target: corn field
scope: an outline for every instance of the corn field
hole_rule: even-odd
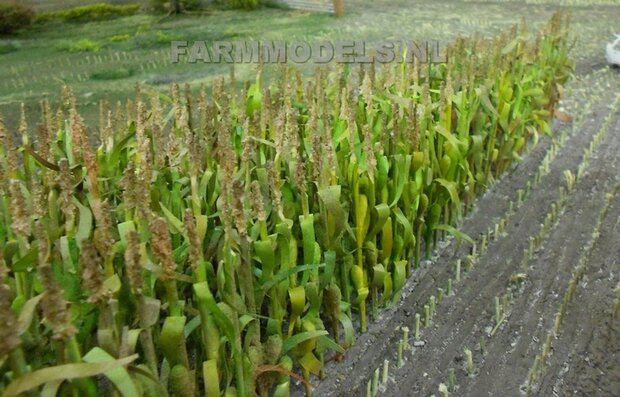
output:
[[[295,380],[304,383],[307,395],[312,394],[312,375],[323,377],[326,362],[339,359],[383,308],[396,302],[408,277],[446,234],[466,243],[472,240],[457,229],[476,199],[543,134],[551,134],[549,123],[570,71],[568,21],[557,13],[541,32],[531,35],[523,24],[494,39],[462,38],[448,48],[448,64],[397,63],[380,67],[344,65],[316,71],[310,79],[287,67],[266,82],[260,66],[255,81],[239,91],[233,74],[209,88],[172,85],[168,96],[136,87],[135,101],[113,105],[102,102],[99,127],[89,129],[78,113],[71,88],[64,88],[58,110],[46,101],[41,102],[42,120],[36,129],[27,125],[23,109],[19,131],[10,132],[0,122],[0,218],[0,390],[3,396],[31,395],[54,396],[291,396]]]

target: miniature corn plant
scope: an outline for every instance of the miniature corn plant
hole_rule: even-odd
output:
[[[0,390],[12,396],[20,393],[95,396],[103,385],[118,395],[290,396],[293,380],[300,380],[311,394],[310,377],[324,375],[324,362],[341,356],[354,341],[356,321],[362,333],[381,308],[397,301],[409,275],[447,232],[464,238],[455,226],[479,196],[543,133],[550,133],[548,122],[570,68],[565,21],[557,14],[533,43],[515,29],[495,39],[461,39],[449,48],[449,63],[434,66],[400,63],[364,70],[357,82],[349,66],[318,70],[310,82],[288,67],[269,85],[260,66],[255,80],[239,95],[232,73],[228,85],[219,77],[211,88],[172,85],[169,93],[149,96],[137,89],[135,100],[113,107],[102,101],[98,128],[88,127],[77,110],[74,94],[65,87],[58,109],[43,101],[41,126],[33,141],[24,109],[18,133],[8,132],[0,119],[0,259],[0,311],[5,324],[0,331]],[[424,326],[429,326],[443,290],[424,307]],[[406,339],[400,342],[397,366],[402,365]],[[414,337],[419,341],[421,316],[417,313]],[[92,146],[94,130],[99,130],[99,146]],[[46,382],[35,381],[42,371],[49,375]],[[463,267],[474,265],[476,249]],[[106,377],[110,382],[96,382],[95,376]],[[453,293],[450,280],[445,296]]]

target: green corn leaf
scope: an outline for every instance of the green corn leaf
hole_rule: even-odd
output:
[[[402,235],[403,242],[403,246],[406,247],[408,243],[415,244],[415,238],[412,225],[403,213],[401,209],[397,207],[393,207],[393,212],[396,218],[397,223],[403,227],[404,231]]]
[[[303,250],[304,260],[305,264],[312,264],[314,260],[315,243],[314,218],[312,214],[307,215],[301,215],[299,218],[300,225],[302,232]]]
[[[394,262],[393,280],[394,278],[393,286],[395,295],[394,296],[394,302],[398,299],[400,291],[405,284],[406,280],[406,271],[407,263],[408,262],[405,260]]]
[[[340,322],[343,327],[345,335],[345,342],[346,346],[352,346],[354,342],[355,332],[353,324],[350,318],[345,314],[343,309],[340,315]]]
[[[38,244],[35,240],[26,254],[11,265],[9,262],[9,264],[11,269],[15,272],[27,272],[32,270],[36,267],[38,259]],[[5,255],[9,255],[6,252]]]
[[[45,383],[45,384],[41,392],[40,397],[56,397],[59,389],[62,384],[64,381],[64,379],[58,379]]]
[[[392,296],[393,292],[393,274],[389,272],[386,272],[386,276],[384,278],[383,291],[382,293],[383,297],[382,301],[384,304],[388,302],[389,298]]]
[[[235,328],[232,322],[221,309],[217,304],[211,292],[207,282],[201,282],[193,285],[194,292],[198,300],[205,304],[211,314],[213,315],[214,319],[218,326],[224,333],[231,343],[235,340],[236,336]]]
[[[122,367],[118,367],[104,372],[104,374],[112,383],[120,394],[125,397],[138,397],[139,394],[134,383],[126,369]],[[84,361],[88,363],[106,363],[114,360],[115,359],[104,350],[98,347],[93,347],[83,358]]]
[[[327,336],[322,336],[317,339],[317,352],[321,353],[328,351],[335,351],[341,353],[345,352],[344,348]]]
[[[203,362],[203,376],[205,392],[206,397],[219,397],[220,395],[219,377],[217,364],[217,360],[212,359],[207,361]]]
[[[159,315],[161,308],[161,301],[157,299],[145,296],[141,296],[141,304],[139,305],[139,309],[138,316],[140,320],[140,327],[146,329],[156,324],[159,320]]]
[[[3,257],[9,267],[13,267],[13,259],[14,255],[18,254],[20,249],[19,243],[14,240],[10,240],[5,243],[3,250]],[[7,217],[6,224],[10,224],[10,217]],[[4,211],[7,216],[10,211],[7,208]],[[33,250],[32,245],[28,252],[28,254]],[[39,251],[35,249],[35,256]],[[32,244],[37,244],[36,239]],[[6,231],[7,228],[3,228],[3,231]]]
[[[201,318],[198,316],[196,316],[187,323],[184,328],[184,334],[185,338],[187,338],[197,329],[198,329],[201,324]]]
[[[283,342],[282,349],[282,354],[286,354],[294,348],[300,344],[304,342],[321,336],[328,335],[328,332],[324,330],[317,330],[315,331],[307,331],[301,332],[289,337]]]
[[[299,362],[300,366],[310,373],[318,375],[322,367],[321,363],[312,352],[308,352],[299,358]]]
[[[169,395],[159,378],[153,374],[151,370],[144,364],[140,364],[135,366],[132,365],[128,366],[128,370],[134,379],[140,381],[141,389],[140,391],[143,396],[157,396],[168,397]]]
[[[476,90],[481,101],[481,103],[485,109],[495,117],[499,117],[499,114],[497,110],[490,101],[488,89],[487,87],[482,87],[484,88],[477,88]]]
[[[183,222],[176,217],[172,212],[165,207],[163,203],[160,202],[160,207],[163,212],[166,219],[167,219],[168,223],[172,228],[170,230],[172,234],[184,234],[184,227]],[[178,196],[181,197],[180,193]]]
[[[384,267],[382,264],[378,264],[374,266],[373,267],[372,287],[378,288],[382,287],[384,283],[384,279],[386,275],[386,272]]]
[[[196,227],[198,238],[201,243],[203,242],[207,232],[208,224],[208,216],[206,215],[195,215],[196,223]]]
[[[394,207],[398,202],[404,190],[407,181],[409,176],[409,171],[411,166],[412,156],[410,155],[395,155],[394,158],[394,163],[396,170],[396,180],[395,178],[396,185],[390,206],[390,207]]]
[[[373,226],[372,230],[367,234],[366,238],[370,239],[374,238],[377,233],[383,228],[390,215],[390,208],[386,203],[382,203],[375,206],[373,209],[371,222]]]
[[[124,138],[114,145],[114,147],[111,153],[109,153],[107,162],[106,162],[104,167],[106,175],[114,174],[114,170],[118,168],[119,160],[123,151],[127,149],[127,145],[132,138],[134,137],[135,133],[135,128],[134,131],[130,131]]]
[[[252,84],[248,89],[246,107],[246,113],[249,118],[261,109],[262,103],[262,94],[260,84],[260,79],[257,79],[257,82]]]
[[[265,241],[257,241],[253,242],[254,251],[259,261],[262,265],[261,281],[264,283],[265,282],[273,277],[273,273],[276,262],[275,252],[274,247],[274,243],[269,239]]]
[[[393,244],[392,218],[388,217],[383,227],[381,234],[381,253],[380,262],[386,262],[390,258],[392,250]]]
[[[256,319],[256,318],[252,316],[247,314],[243,314],[239,319],[240,329],[242,332],[248,324],[252,321]]]
[[[41,300],[43,298],[43,294],[39,294],[25,302],[21,309],[18,320],[18,335],[23,335],[27,330],[29,328],[35,313],[38,304]]]
[[[274,397],[289,397],[291,396],[290,389],[290,380],[288,380],[278,384],[274,392]]]
[[[297,286],[288,290],[289,297],[291,310],[290,316],[289,335],[293,334],[295,323],[303,312],[305,308],[306,299],[305,290],[304,286]]]
[[[126,247],[127,241],[127,237],[128,233],[135,231],[136,231],[135,224],[133,221],[127,221],[118,224],[117,228],[119,232],[120,239],[123,245],[123,247]]]
[[[90,377],[108,373],[110,371],[121,368],[136,360],[139,355],[133,355],[121,359],[89,363],[67,364],[44,368],[30,373],[20,377],[11,382],[4,391],[2,397],[16,397],[23,393],[36,388],[47,383],[62,380],[69,380]]]
[[[79,208],[79,222],[77,230],[75,237],[78,246],[81,246],[81,242],[85,239],[89,238],[92,228],[92,215],[90,209],[83,205],[74,197],[72,202]]]
[[[358,295],[353,303],[355,304],[359,304],[365,301],[369,293],[369,290],[367,286],[366,275],[362,267],[356,265],[351,268],[351,279]]]
[[[516,38],[510,42],[504,46],[504,47],[501,51],[501,55],[506,55],[514,51],[519,42],[520,38]]]
[[[454,182],[446,180],[442,178],[438,178],[434,180],[437,182],[448,191],[451,201],[454,205],[460,217],[460,213],[461,205],[459,195],[457,189],[457,184]]]
[[[337,240],[341,235],[345,229],[345,226],[347,222],[347,215],[342,205],[341,198],[342,187],[339,185],[333,185],[319,191],[318,194],[326,208],[331,221],[331,225],[329,238],[333,241]]]
[[[172,367],[178,364],[188,367],[189,366],[185,342],[184,332],[186,319],[186,316],[168,316],[163,325],[159,341],[159,345],[170,365]]]
[[[60,171],[60,169],[57,165],[46,160],[33,150],[33,148],[29,145],[24,143],[23,147],[24,151],[34,158],[36,162],[45,167],[51,170],[56,171]]]
[[[434,229],[438,230],[442,230],[447,232],[453,235],[457,240],[460,245],[460,241],[464,240],[471,244],[474,244],[475,242],[470,236],[452,226],[444,224],[439,224],[441,225],[436,225],[435,224]]]
[[[187,367],[179,364],[178,364],[171,368],[170,373],[168,377],[168,386],[170,390],[174,396],[195,396],[195,386],[193,376],[190,371]]]
[[[60,251],[63,265],[63,269],[66,274],[71,273],[75,271],[74,261],[73,261],[70,243],[70,239],[66,236],[62,236],[59,240]]]
[[[447,140],[450,145],[456,148],[462,147],[466,145],[465,143],[459,140],[457,136],[451,133],[447,130],[446,130],[444,126],[438,125],[435,128],[438,134],[439,134]]]
[[[122,283],[118,275],[119,274],[113,274],[115,275],[111,276],[104,281],[103,286],[106,289],[114,294],[115,294],[120,291],[122,284]]]
[[[132,329],[127,331],[126,336],[123,337],[123,345],[120,350],[130,354],[135,353],[136,348],[139,337],[143,330],[141,329]]]
[[[268,147],[275,148],[276,148],[276,144],[273,142],[260,138],[252,136],[249,138],[256,142],[260,143]]]
[[[356,213],[356,230],[355,230],[358,249],[362,247],[368,230],[367,228],[369,224],[368,209],[368,199],[366,195],[360,194],[356,199],[357,204],[355,209]]]
[[[325,269],[321,277],[321,288],[325,288],[329,284],[331,283],[334,275],[336,264],[336,252],[332,251],[326,251],[324,255],[325,261]]]
[[[278,272],[275,276],[260,286],[264,293],[265,292],[272,288],[272,287],[285,280],[294,274],[302,272],[312,270],[316,270],[325,267],[325,263],[320,263],[322,264],[302,265],[298,266]]]

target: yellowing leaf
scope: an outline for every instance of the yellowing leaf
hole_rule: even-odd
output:
[[[138,356],[138,354],[116,360],[88,363],[66,364],[41,369],[20,377],[11,382],[5,390],[2,397],[16,397],[23,393],[36,388],[46,383],[61,380],[69,380],[94,376],[104,374],[112,370],[123,367],[136,360]]]

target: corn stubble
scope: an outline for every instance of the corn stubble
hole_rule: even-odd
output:
[[[534,40],[528,40],[525,25],[492,40],[460,39],[449,49],[449,63],[440,65],[394,64],[376,71],[372,65],[356,73],[348,66],[318,71],[309,82],[289,68],[284,69],[272,85],[264,85],[260,69],[256,81],[239,93],[218,79],[209,93],[173,85],[169,95],[147,96],[138,89],[134,103],[101,106],[99,147],[91,146],[89,131],[77,111],[71,90],[66,88],[58,111],[45,102],[35,143],[29,142],[26,118],[22,118],[19,147],[0,123],[1,142],[0,259],[0,388],[9,396],[21,393],[60,395],[289,396],[293,380],[301,380],[311,395],[310,375],[322,375],[326,360],[338,359],[354,341],[354,323],[362,333],[381,307],[395,303],[408,276],[445,232],[463,237],[455,227],[478,195],[511,164],[540,133],[549,133],[548,121],[569,70],[566,22],[557,14]]]

